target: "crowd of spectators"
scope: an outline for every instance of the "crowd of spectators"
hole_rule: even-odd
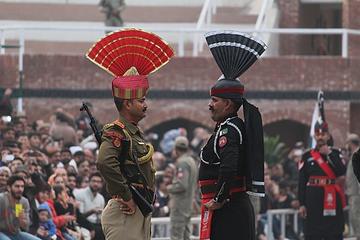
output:
[[[88,239],[104,239],[101,227],[101,213],[109,198],[105,190],[103,180],[96,167],[97,144],[92,134],[87,115],[83,112],[74,117],[59,107],[54,113],[49,120],[42,119],[32,122],[28,121],[26,114],[17,114],[9,118],[2,115],[0,121],[0,148],[1,152],[0,171],[0,214],[9,218],[0,218],[0,239],[8,239],[17,234],[24,239],[63,239],[67,240]],[[297,199],[298,163],[305,149],[303,142],[298,142],[289,152],[288,157],[271,166],[265,165],[265,186],[267,194],[265,198],[254,200],[254,204],[257,214],[258,239],[265,240],[266,236],[267,211],[271,209],[291,208],[296,210],[299,206]],[[185,128],[170,129],[163,136],[157,137],[160,141],[153,156],[154,164],[157,171],[156,176],[156,199],[153,217],[169,217],[169,195],[166,188],[173,180],[176,169],[171,154],[174,144],[175,138],[179,136],[191,137],[190,142],[191,153],[195,161],[199,161],[198,154],[210,135],[209,130],[199,127],[189,134]],[[286,220],[286,236],[280,236],[280,222],[274,219],[273,230],[274,239],[299,239],[299,234],[293,230],[293,219],[289,216]],[[200,212],[200,194],[197,193],[193,203],[193,216],[198,216]],[[152,233],[154,237],[168,236],[169,230],[164,227],[156,227]],[[149,141],[154,141],[157,133],[151,133],[147,135]],[[13,210],[9,212],[7,207],[9,203]]]

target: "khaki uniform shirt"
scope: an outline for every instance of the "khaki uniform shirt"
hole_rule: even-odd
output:
[[[149,188],[151,188],[154,192],[155,184],[155,170],[153,166],[152,158],[142,159],[150,154],[152,146],[144,142],[144,135],[138,127],[124,118],[120,116],[118,120],[104,126],[97,164],[99,170],[106,182],[107,190],[111,196],[117,196],[126,201],[130,200],[132,196],[128,186],[126,183],[127,181],[120,169],[118,158],[122,150],[122,140],[127,137],[125,131],[131,138],[131,149],[134,153],[132,156],[130,149],[129,150],[126,159],[120,159],[120,161],[125,161],[125,168],[131,168],[135,169],[136,165],[133,156],[137,156],[137,160],[140,166],[140,168],[147,182]],[[139,179],[131,182],[140,184],[143,182]]]
[[[190,217],[192,212],[192,205],[194,198],[195,191],[197,184],[197,168],[194,160],[190,155],[184,154],[178,159],[176,164],[177,172],[172,184],[168,186],[168,191],[170,195],[170,214],[175,218],[178,216]]]

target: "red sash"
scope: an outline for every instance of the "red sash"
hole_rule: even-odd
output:
[[[205,194],[201,194],[201,213],[200,232],[200,240],[210,240],[211,230],[211,224],[213,215],[213,211],[206,208],[205,205],[209,201],[214,198],[216,193],[209,193]],[[202,185],[216,184],[216,180],[202,180],[204,181],[199,181],[200,188]]]
[[[330,184],[328,185],[323,185],[324,191],[324,206],[323,215],[326,216],[335,216],[336,214],[336,191],[340,196],[341,200],[343,209],[346,205],[345,204],[345,197],[344,193],[338,184]],[[316,150],[311,150],[310,154],[319,166],[325,173],[329,179],[336,179],[336,175],[330,167],[323,159],[319,152],[315,151]]]
[[[200,240],[210,240],[211,230],[211,226],[213,214],[213,211],[206,208],[205,204],[215,197],[216,193],[211,191],[209,192],[205,192],[207,193],[202,192],[201,197],[201,212],[200,233]],[[242,192],[246,191],[245,182],[245,178],[243,177],[236,177],[237,180],[242,180],[243,182],[243,186],[235,186],[230,188],[230,195],[237,192]],[[200,188],[202,186],[212,185],[216,185],[217,180],[201,180],[203,181],[199,181]]]

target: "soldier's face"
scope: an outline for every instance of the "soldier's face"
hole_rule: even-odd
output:
[[[327,143],[330,138],[330,136],[328,132],[316,132],[314,135],[314,137],[318,146],[321,146],[327,144]]]
[[[211,113],[211,117],[214,121],[219,122],[225,119],[228,113],[228,104],[229,104],[228,100],[221,98],[213,96],[212,96],[210,101],[208,105]]]
[[[130,113],[132,118],[136,121],[139,121],[145,117],[146,115],[147,106],[145,97],[144,97],[140,99],[133,99],[129,101],[129,113]]]

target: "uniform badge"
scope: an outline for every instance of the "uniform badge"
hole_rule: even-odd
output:
[[[121,146],[121,142],[120,138],[116,137],[114,137],[112,141],[113,145],[116,147],[120,147]]]
[[[222,136],[228,133],[228,129],[226,128],[222,130],[221,130],[219,134],[219,136]]]
[[[227,142],[227,140],[226,136],[222,136],[221,138],[220,136],[219,143],[219,147],[221,147],[221,148],[225,146]]]
[[[104,132],[104,135],[111,138],[112,142],[112,144],[116,147],[120,147],[121,145],[121,141],[123,137],[120,133],[114,131],[110,131],[108,132]]]

